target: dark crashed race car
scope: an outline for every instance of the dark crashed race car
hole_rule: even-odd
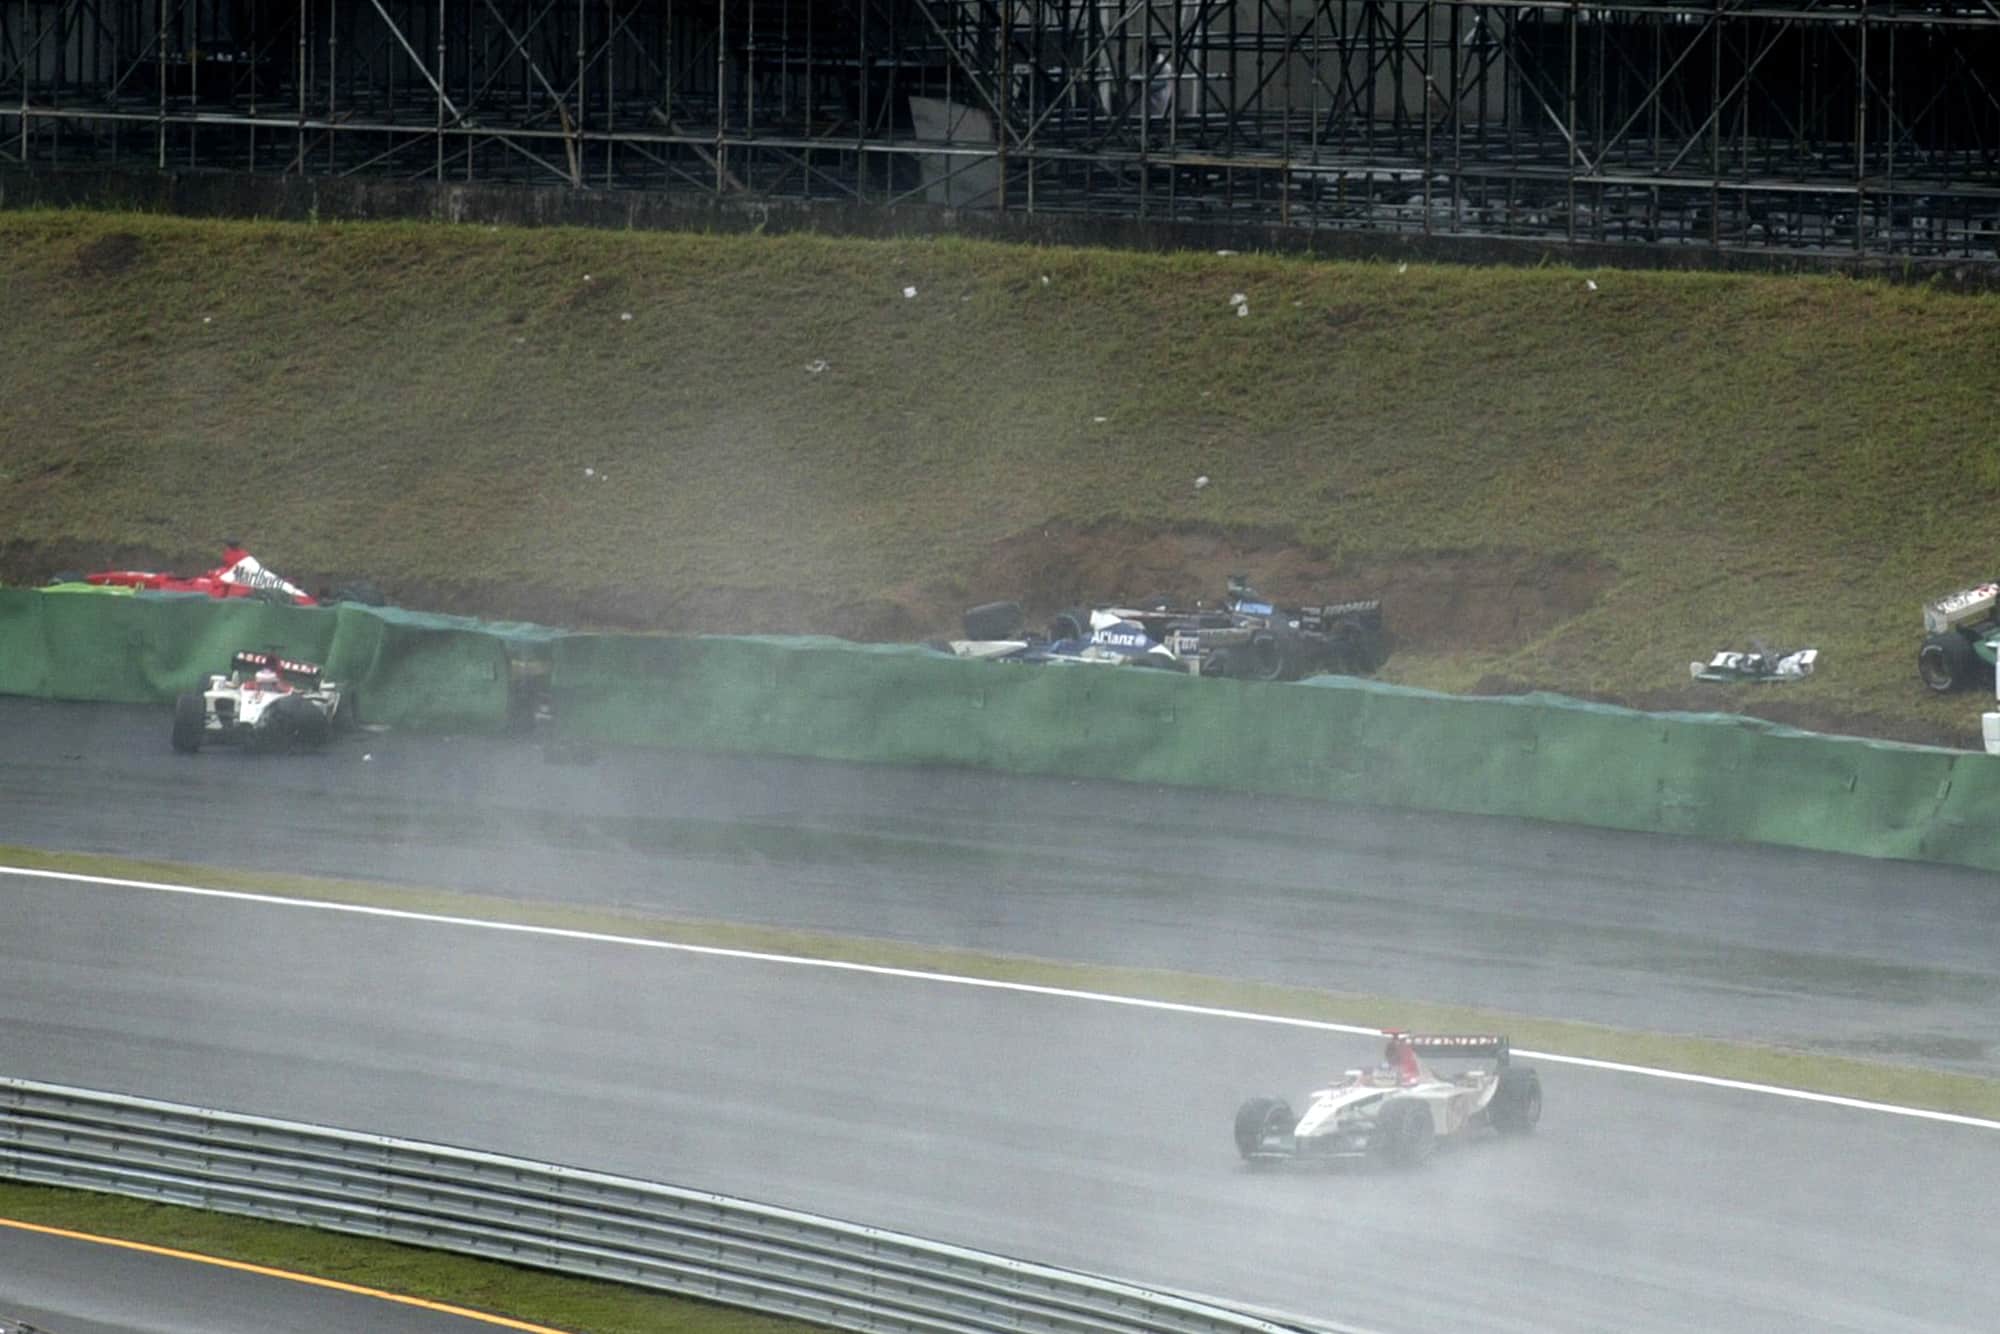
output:
[[[1541,1118],[1542,1090],[1536,1071],[1512,1063],[1509,1040],[1503,1036],[1417,1035],[1390,1030],[1381,1063],[1371,1070],[1350,1069],[1307,1095],[1302,1114],[1281,1098],[1256,1096],[1241,1104],[1234,1121],[1234,1140],[1240,1156],[1251,1165],[1369,1158],[1394,1167],[1413,1167],[1427,1160],[1441,1143],[1489,1131],[1511,1136],[1530,1134]],[[1450,1064],[1448,1072],[1434,1069],[1433,1062]]]
[[[1235,679],[1286,681],[1322,674],[1366,675],[1378,669],[1389,653],[1379,600],[1283,607],[1261,596],[1239,576],[1231,576],[1221,606],[1179,606],[1169,599],[1060,612],[1043,637],[1027,634],[1021,605],[1009,601],[972,608],[965,616],[965,638],[941,646],[959,657],[1027,663],[1087,663],[1148,666]]]

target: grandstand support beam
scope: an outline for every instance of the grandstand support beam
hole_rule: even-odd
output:
[[[1557,241],[2000,260],[2000,0],[980,0],[109,0],[0,0],[0,149],[11,169],[108,165],[500,183],[776,200],[1423,234],[1445,231]]]
[[[582,187],[581,147],[576,136],[574,123],[570,120],[565,104],[565,96],[557,91],[527,49],[525,38],[516,34],[493,0],[484,0],[485,7],[504,37],[511,53],[523,62],[530,77],[544,92],[558,115],[563,132],[569,167],[568,178],[574,186]],[[581,96],[579,91],[579,113]]]

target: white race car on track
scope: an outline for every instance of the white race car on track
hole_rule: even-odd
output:
[[[1528,1134],[1539,1121],[1542,1103],[1540,1080],[1534,1069],[1511,1064],[1508,1038],[1492,1036],[1411,1035],[1389,1030],[1383,1063],[1372,1070],[1349,1069],[1337,1080],[1308,1094],[1305,1112],[1298,1116],[1282,1098],[1260,1097],[1246,1101],[1235,1116],[1234,1135],[1239,1154],[1249,1163],[1371,1157],[1396,1166],[1414,1166],[1428,1159],[1439,1141],[1488,1128],[1505,1135]],[[1432,1070],[1431,1060],[1476,1062],[1447,1075]]]
[[[201,690],[182,693],[176,701],[171,743],[174,750],[193,754],[205,744],[242,744],[253,751],[280,752],[324,745],[336,728],[350,725],[355,705],[350,692],[321,677],[320,666],[268,653],[240,651],[233,655],[230,673],[211,675]]]

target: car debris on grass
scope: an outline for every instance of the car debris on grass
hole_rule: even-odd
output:
[[[1236,679],[1288,681],[1321,674],[1367,675],[1379,669],[1390,653],[1379,599],[1319,605],[1281,606],[1263,597],[1241,576],[1230,576],[1223,604],[1182,606],[1167,598],[1058,612],[1043,635],[1028,634],[1021,604],[1012,601],[983,604],[964,613],[964,638],[935,645],[957,657],[1023,663],[1078,663],[1151,667]]]
[[[1820,654],[1818,648],[1803,648],[1775,654],[1759,643],[1748,651],[1719,651],[1707,662],[1689,662],[1690,673],[1694,681],[1713,683],[1771,683],[1803,680],[1815,672]]]

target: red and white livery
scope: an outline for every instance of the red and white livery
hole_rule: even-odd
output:
[[[107,571],[83,575],[84,581],[95,585],[127,587],[151,591],[203,593],[213,597],[258,597],[300,605],[317,605],[318,600],[263,565],[256,557],[232,540],[226,542],[221,565],[201,574],[187,577],[148,571]]]
[[[1504,1135],[1527,1134],[1539,1123],[1542,1101],[1539,1077],[1533,1069],[1512,1064],[1508,1038],[1488,1035],[1418,1035],[1387,1029],[1382,1062],[1370,1070],[1352,1069],[1307,1096],[1303,1115],[1279,1097],[1256,1097],[1244,1102],[1235,1117],[1234,1135],[1239,1154],[1250,1163],[1371,1157],[1396,1166],[1414,1166],[1427,1160],[1440,1142],[1490,1128]],[[1449,1062],[1457,1068],[1447,1074],[1433,1069],[1433,1062]]]
[[[234,653],[230,673],[211,675],[202,690],[183,693],[177,699],[171,740],[174,750],[193,754],[205,744],[241,744],[260,751],[290,751],[324,744],[337,726],[345,727],[352,720],[354,701],[337,683],[323,679],[319,665],[273,654],[247,650]]]

